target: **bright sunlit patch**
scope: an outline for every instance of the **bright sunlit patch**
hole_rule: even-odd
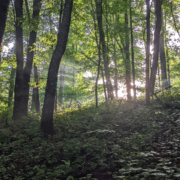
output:
[[[127,99],[127,94],[126,85],[125,85],[121,83],[118,84],[118,90],[119,88],[118,93],[118,97],[120,98]],[[143,88],[145,85],[138,81],[135,82],[136,87]],[[141,92],[137,90],[136,91],[136,97],[139,97],[141,94]],[[133,97],[134,96],[134,92],[132,88],[131,90],[131,96]],[[114,94],[115,96],[115,91]],[[131,85],[133,85],[132,83]]]
[[[87,78],[90,77],[92,77],[92,73],[88,71],[86,71],[83,76]]]
[[[3,56],[7,56],[8,52],[11,50],[14,45],[13,41],[12,43],[8,43],[8,45],[7,46],[3,46],[3,53],[2,51],[3,55]]]

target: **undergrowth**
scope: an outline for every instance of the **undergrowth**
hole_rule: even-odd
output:
[[[65,180],[76,179],[99,180],[122,179],[126,180],[137,179],[145,180],[158,179],[180,179],[180,117],[180,95],[177,93],[173,95],[165,91],[164,94],[159,95],[159,100],[154,100],[149,107],[145,106],[143,101],[131,102],[127,102],[116,100],[109,103],[109,106],[102,104],[99,108],[89,107],[76,108],[55,114],[54,123],[56,133],[53,137],[45,138],[42,134],[39,127],[40,121],[39,116],[31,116],[15,122],[9,120],[8,126],[3,123],[0,124],[0,179],[13,179],[17,180],[30,179],[42,180],[43,179]],[[167,105],[162,107],[162,103]]]

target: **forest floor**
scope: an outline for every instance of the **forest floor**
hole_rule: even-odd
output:
[[[133,102],[121,102],[118,100],[113,101],[107,106],[102,104],[99,108],[89,107],[85,107],[66,110],[65,112],[56,114],[54,120],[54,125],[56,133],[53,137],[45,138],[40,131],[39,124],[40,120],[39,116],[35,115],[16,122],[9,121],[9,125],[7,127],[3,121],[0,125],[0,179],[11,179],[20,180],[25,179],[46,180],[73,180],[111,180],[116,179],[131,180],[180,179],[180,94],[164,96],[159,97],[164,104],[164,108],[158,101],[154,100],[149,107],[145,106],[143,101]]]

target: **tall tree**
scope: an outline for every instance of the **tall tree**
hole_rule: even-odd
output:
[[[167,77],[166,64],[166,60],[164,46],[164,30],[163,15],[163,10],[162,13],[161,25],[160,40],[159,49],[160,53],[161,67],[161,75],[162,87],[163,89],[168,87]]]
[[[97,73],[95,85],[95,93],[96,107],[98,107],[98,82],[100,71],[101,69],[101,73],[103,81],[104,94],[106,102],[108,102],[107,99],[106,90],[104,78],[103,69],[101,67],[101,50],[100,39],[98,42],[97,27],[95,15],[93,11],[93,5],[92,0],[91,0],[92,14],[94,24],[95,36],[96,44],[98,51],[98,64]]]
[[[136,95],[135,80],[135,74],[134,59],[134,43],[133,34],[132,19],[132,13],[131,0],[130,2],[130,22],[131,36],[131,52],[132,64],[132,68],[133,82],[133,86],[134,96],[134,100],[136,100]]]
[[[15,87],[14,94],[15,92],[14,99],[14,104],[13,115],[13,119],[17,119],[23,115],[22,109],[21,99],[23,91],[22,93],[23,72],[23,58],[24,60],[23,51],[23,31],[22,27],[23,9],[23,0],[15,0],[15,4],[16,20],[15,27],[16,25],[16,57],[17,65],[16,72]]]
[[[102,24],[102,13],[103,15],[102,6],[102,0],[95,0],[96,5],[96,9],[98,24],[99,33],[100,39],[100,43],[102,47],[102,52],[104,63],[105,74],[107,85],[108,98],[114,99],[112,98],[114,98],[113,93],[113,89],[112,84],[110,79],[109,64],[109,60],[107,52],[107,49],[105,41],[105,37]]]
[[[167,66],[168,82],[169,87],[170,85],[170,69],[169,60],[169,56],[167,42],[167,34],[166,21],[166,11],[165,14],[165,33],[166,31],[165,38],[165,42],[166,52]]]
[[[146,105],[149,105],[150,103],[150,96],[149,81],[149,65],[150,49],[150,0],[146,0],[146,4],[147,8],[146,13],[147,13],[146,16],[146,22],[147,34],[147,38],[146,53]]]
[[[12,102],[13,98],[14,86],[14,78],[16,71],[16,69],[12,67],[11,73],[10,76],[10,80],[9,84],[10,82],[9,90],[8,103],[8,107],[12,107],[12,104],[13,100]]]
[[[125,55],[125,59],[126,75],[126,80],[127,96],[127,100],[130,100],[131,98],[131,81],[130,68],[130,64],[129,49],[129,34],[128,19],[128,15],[126,10],[125,17],[125,44],[124,49]]]
[[[39,86],[38,88],[39,83],[38,74],[38,70],[36,64],[34,64],[34,75],[35,87],[33,87],[33,96],[32,101],[33,105],[35,108],[36,113],[39,113],[40,112],[40,108],[39,93]]]
[[[154,92],[154,89],[156,77],[158,64],[158,60],[159,46],[160,35],[161,27],[161,8],[162,0],[155,0],[155,8],[156,20],[155,24],[154,39],[154,47],[153,62],[151,70],[150,85],[150,91],[153,92]]]
[[[27,115],[28,113],[28,108],[29,90],[29,86],[30,78],[32,67],[34,57],[36,37],[37,35],[37,31],[39,20],[41,5],[41,0],[33,0],[33,13],[31,21],[30,32],[28,47],[27,54],[27,59],[25,68],[23,69],[23,47],[22,37],[20,42],[19,42],[19,38],[17,34],[16,35],[16,39],[19,43],[20,43],[21,42],[21,46],[20,49],[22,47],[21,53],[21,58],[19,61],[22,63],[20,64],[17,63],[17,71],[20,72],[21,76],[21,82],[18,82],[16,80],[17,85],[15,85],[15,87],[18,86],[19,90],[17,91],[15,91],[15,98],[14,105],[13,118],[16,119],[24,115]],[[17,24],[17,27],[22,29],[20,30],[23,31],[22,28],[22,22],[19,22],[21,24]],[[18,15],[18,8],[17,10],[16,5],[15,3],[16,12],[16,16],[17,20],[19,19],[17,15]],[[23,9],[21,9],[22,13],[23,16]],[[20,1],[22,0],[16,0],[16,2]],[[22,15],[21,17],[21,21],[22,21]],[[18,84],[20,83],[20,87]],[[22,36],[22,34],[21,32],[21,36]],[[16,48],[17,49],[20,47]]]
[[[27,115],[28,111],[28,107],[29,91],[29,85],[32,68],[35,51],[35,47],[37,32],[39,22],[39,18],[41,6],[41,1],[43,0],[33,0],[33,13],[31,21],[30,32],[28,47],[27,54],[27,58],[26,65],[23,72],[23,92],[22,103],[24,108],[23,109],[25,115]]]
[[[10,1],[11,0],[0,0],[0,67],[1,65],[1,55],[2,47],[3,37],[5,29],[6,22],[8,10],[9,5]]]
[[[59,66],[63,55],[65,51],[68,38],[69,31],[71,19],[71,15],[73,4],[73,0],[66,0],[64,6],[63,16],[61,20],[61,15],[62,11],[60,11],[59,25],[58,32],[58,37],[57,44],[52,56],[49,68],[47,82],[45,93],[44,103],[42,113],[41,123],[41,127],[42,131],[46,134],[52,134],[54,133],[53,122],[53,116],[54,102],[57,85],[57,78]]]

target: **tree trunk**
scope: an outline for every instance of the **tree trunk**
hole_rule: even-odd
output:
[[[164,48],[164,33],[163,18],[163,10],[162,12],[161,27],[160,40],[160,44],[159,49],[160,53],[161,67],[161,77],[162,85],[162,89],[164,89],[168,87],[167,77],[166,66],[166,60]]]
[[[132,64],[132,68],[133,82],[134,97],[134,100],[136,100],[136,95],[135,80],[135,74],[134,59],[134,47],[133,38],[133,34],[132,19],[132,15],[131,6],[131,2],[130,5],[130,22],[131,36],[131,52]]]
[[[54,112],[57,112],[57,88],[56,90],[55,96],[54,107]]]
[[[115,75],[114,80],[115,90],[116,98],[118,98],[118,88],[117,75],[117,68],[116,55],[116,50],[115,41],[113,44],[114,54],[113,55],[115,70]]]
[[[161,2],[160,0],[156,0],[155,3],[155,8],[156,20],[155,24],[154,39],[154,49],[153,62],[151,70],[150,87],[150,91],[153,92],[154,92],[154,89],[156,77],[158,64],[158,59],[159,47],[159,43],[161,27]]]
[[[169,87],[170,85],[170,71],[169,60],[168,49],[166,36],[165,35],[165,40],[166,52],[167,66],[168,82]],[[166,12],[165,14],[165,33],[166,31]]]
[[[39,22],[39,17],[41,6],[41,0],[34,0],[33,3],[33,17],[31,21],[33,22],[33,27],[30,26],[30,28],[31,32],[30,32],[28,48],[27,53],[27,60],[26,65],[23,72],[23,89],[22,106],[22,110],[24,113],[24,115],[27,115],[28,113],[28,109],[29,91],[29,85],[32,68],[33,60],[34,58],[36,38],[37,34],[37,30]]]
[[[117,68],[116,53],[116,48],[115,39],[113,39],[113,35],[111,31],[111,40],[113,48],[113,56],[114,66],[115,72],[114,81],[114,85],[116,98],[118,98],[118,87],[117,76],[118,78],[117,73]],[[114,16],[113,17],[113,23],[115,23]],[[111,19],[110,20],[111,22]]]
[[[33,101],[36,113],[39,113],[40,111],[40,106],[39,95],[39,91],[38,84],[39,86],[38,73],[37,67],[38,66],[34,65],[34,80],[36,83],[35,87],[33,87]]]
[[[149,81],[149,65],[150,61],[149,63],[150,51],[150,4],[149,0],[146,0],[147,10],[146,22],[147,26],[146,24],[147,28],[147,38],[146,53],[146,105],[149,105],[150,103],[150,96]]]
[[[102,52],[104,61],[105,75],[107,83],[108,98],[109,98],[113,99],[114,98],[113,93],[113,89],[110,78],[109,68],[109,64],[107,52],[107,48],[105,42],[105,37],[104,32],[102,26],[102,1],[100,0],[95,0],[96,5],[96,9],[98,24],[100,39],[100,43],[102,46]]]
[[[9,89],[8,104],[9,109],[12,105],[12,104],[13,100],[12,102],[13,97],[14,87],[15,81],[14,83],[14,78],[16,71],[16,69],[14,68],[12,68],[10,78],[10,85]]]
[[[161,83],[159,82],[161,82],[160,78],[161,80],[160,76],[160,72],[159,61],[158,64],[158,80],[159,86],[159,90],[161,90]]]
[[[17,54],[16,52],[17,64],[17,68],[15,88],[15,95],[14,108],[13,115],[14,119],[20,118],[28,114],[28,109],[29,89],[30,76],[31,74],[32,66],[34,55],[34,51],[36,39],[38,24],[39,17],[41,6],[41,0],[34,0],[33,3],[33,16],[32,14],[33,27],[30,27],[31,32],[30,32],[28,48],[27,53],[27,61],[25,67],[23,71],[23,35],[22,24],[23,10],[22,8],[23,0],[16,0],[15,2],[16,16],[17,20],[16,21],[16,49]]]
[[[41,127],[42,131],[46,134],[52,135],[54,133],[53,122],[53,116],[54,102],[57,84],[57,78],[59,66],[63,55],[65,51],[68,38],[69,29],[70,25],[72,8],[73,4],[73,0],[66,0],[65,2],[63,15],[62,22],[61,21],[61,17],[59,21],[58,37],[57,44],[52,56],[49,68],[47,82],[45,93],[44,103],[42,112]]]
[[[98,67],[97,71],[98,69],[95,85],[95,95],[96,107],[98,107],[98,81],[100,72],[101,64],[101,49],[100,42],[98,42],[98,37],[96,32],[97,28],[96,28],[97,26],[95,20],[95,16],[93,12],[92,12],[93,20],[94,24],[95,34],[96,43],[98,51]],[[103,69],[102,72],[103,84],[105,97],[106,103],[107,101],[106,90],[104,82],[104,80]],[[92,0],[91,1],[92,10],[93,10],[93,7]]]
[[[10,0],[0,0],[0,67],[1,65],[1,55],[2,47],[3,37],[5,29],[6,21],[8,12],[8,8],[9,6]]]
[[[126,76],[126,80],[127,96],[127,100],[131,100],[131,83],[130,68],[130,64],[129,49],[129,37],[128,22],[128,15],[126,11],[125,16],[125,45],[124,49],[125,53],[125,60]]]
[[[23,114],[22,109],[22,103],[21,105],[22,95],[23,91],[22,91],[23,73],[23,58],[24,60],[23,53],[23,32],[22,27],[23,9],[23,0],[15,0],[16,21],[16,59],[17,63],[16,74],[15,85],[14,94],[15,92],[14,99],[14,104],[13,115],[13,119],[16,120],[21,117],[22,117]]]

